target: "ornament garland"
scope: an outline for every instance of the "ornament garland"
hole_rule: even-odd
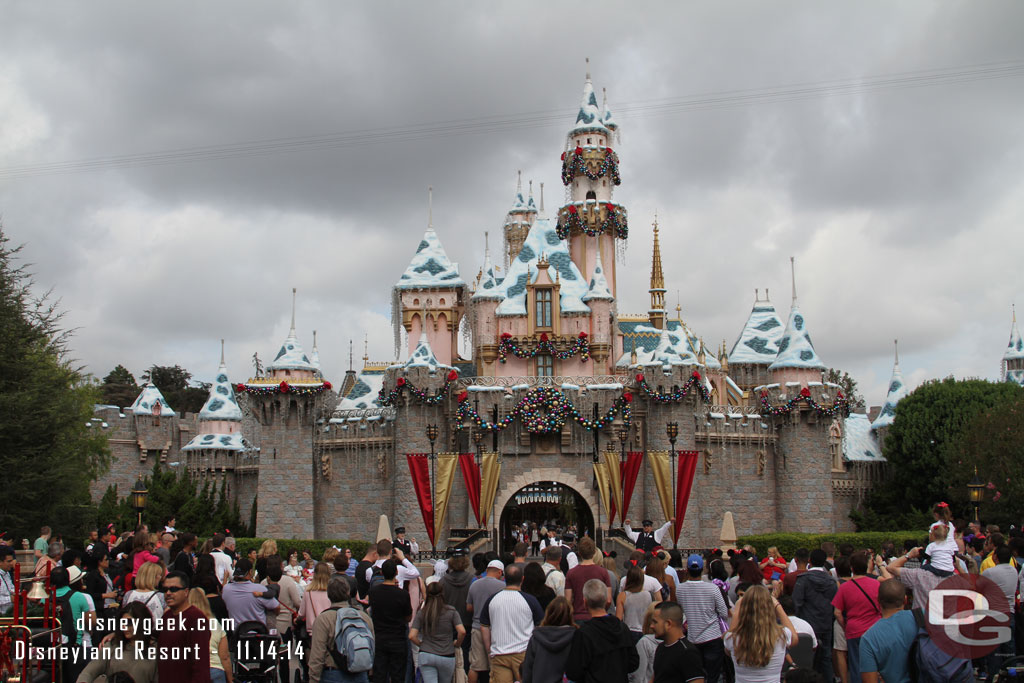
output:
[[[661,403],[678,402],[684,399],[693,387],[696,387],[702,399],[705,403],[710,403],[711,399],[711,395],[702,379],[701,374],[695,370],[691,376],[683,386],[670,393],[663,393],[653,390],[647,383],[643,374],[636,374],[636,380],[640,388],[650,399],[656,403]]]
[[[450,370],[446,376],[444,385],[435,396],[428,396],[426,389],[418,388],[403,377],[398,377],[394,388],[386,394],[383,386],[378,395],[379,404],[386,407],[392,406],[403,391],[408,391],[415,396],[423,403],[429,405],[437,405],[443,401],[451,384],[459,378],[456,370]]]
[[[597,165],[597,171],[591,171],[588,162],[584,157],[584,148],[577,146],[573,151],[562,153],[561,158],[563,163],[562,170],[562,180],[564,185],[568,186],[576,176],[581,174],[594,181],[605,175],[609,176],[615,186],[622,185],[618,165],[618,158],[611,148],[605,148],[603,157]]]
[[[559,212],[556,228],[556,233],[560,239],[566,239],[574,229],[592,237],[606,232],[610,233],[614,232],[614,236],[625,240],[628,236],[628,224],[625,210],[612,203],[605,203],[606,217],[596,228],[589,228],[580,215],[578,207],[574,204],[570,204],[563,210]]]
[[[616,399],[607,412],[596,420],[584,417],[572,402],[559,391],[550,387],[537,387],[526,394],[509,412],[506,416],[493,423],[486,420],[480,416],[468,400],[468,392],[461,392],[458,397],[459,403],[455,416],[459,421],[471,420],[477,429],[492,431],[501,431],[512,425],[519,418],[530,433],[541,434],[551,433],[560,431],[566,422],[571,419],[579,423],[583,428],[590,430],[604,428],[619,413],[626,425],[630,425],[631,415],[630,404],[634,396],[628,391]]]
[[[512,353],[515,357],[523,359],[534,358],[540,353],[547,353],[556,358],[564,360],[579,354],[581,362],[589,361],[589,341],[585,332],[580,332],[579,336],[573,340],[571,347],[564,351],[559,351],[546,333],[541,333],[540,340],[533,349],[527,349],[521,346],[513,339],[511,333],[502,333],[498,351],[500,363],[507,363],[507,353]]]
[[[332,389],[332,384],[328,381],[324,380],[320,384],[314,385],[296,385],[283,381],[277,384],[251,384],[239,383],[235,385],[235,391],[239,393],[247,393],[255,395],[270,395],[278,393],[285,394],[292,394],[298,396],[316,395]]]
[[[776,416],[789,414],[798,402],[804,402],[816,411],[818,415],[833,417],[838,415],[844,417],[849,415],[850,409],[849,401],[841,391],[837,391],[836,400],[831,405],[821,404],[814,400],[808,387],[803,387],[797,396],[778,406],[773,406],[769,403],[767,391],[762,391],[760,397],[761,404],[768,415]]]

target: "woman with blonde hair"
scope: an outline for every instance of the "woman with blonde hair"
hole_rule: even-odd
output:
[[[663,559],[657,554],[656,554],[648,560],[645,571],[647,576],[650,576],[658,581],[661,587],[661,594],[662,600],[673,600],[676,593],[676,586],[675,581],[671,575],[666,572],[667,561]]]
[[[652,623],[656,606],[661,603],[651,602],[644,611],[642,626],[642,636],[636,645],[639,657],[639,664],[636,670],[628,675],[628,683],[647,683],[652,680],[654,672],[653,668],[656,651],[661,642],[654,634]]]
[[[258,582],[266,578],[267,568],[266,566],[268,557],[278,555],[278,548],[275,540],[271,539],[267,539],[262,543],[260,548],[257,553],[257,558],[254,564],[257,576],[256,581]]]
[[[736,603],[729,632],[725,635],[724,644],[734,663],[736,683],[755,683],[778,682],[786,654],[787,647],[794,646],[798,641],[798,635],[792,623],[782,607],[771,595],[767,587],[756,585],[750,587]]]
[[[232,672],[229,645],[225,632],[212,613],[210,604],[203,590],[199,588],[192,588],[187,596],[189,605],[197,608],[205,615],[208,621],[207,627],[210,634],[209,656],[210,660],[210,677],[211,683],[232,683]]]
[[[155,620],[161,620],[167,607],[163,594],[157,590],[165,575],[165,569],[159,564],[145,561],[140,568],[134,582],[134,588],[124,595],[123,604],[127,605],[133,602],[141,602],[149,611]]]

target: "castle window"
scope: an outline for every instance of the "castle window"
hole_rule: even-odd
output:
[[[536,358],[536,376],[541,377],[546,377],[553,376],[553,358],[549,355],[538,355]]]
[[[546,288],[542,289],[537,289],[535,293],[535,324],[537,328],[550,328],[552,325],[552,290]]]
[[[590,201],[591,200],[595,200],[596,202],[596,192],[592,190],[588,190],[586,194],[586,200]]]
[[[587,144],[590,145],[591,143],[591,138],[587,138]]]
[[[417,305],[418,307],[419,303],[420,303],[418,298],[414,298],[413,303],[413,305]]]
[[[446,299],[442,298],[440,300],[440,306],[444,306],[445,304],[445,300]]]
[[[607,180],[606,178],[602,180],[602,187],[607,187]]]

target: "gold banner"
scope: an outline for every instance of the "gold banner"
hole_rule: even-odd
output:
[[[648,451],[647,460],[652,470],[653,477],[665,520],[670,520],[674,519],[670,460],[668,451]]]
[[[494,452],[482,453],[481,476],[480,517],[482,524],[486,527],[490,518],[498,484],[501,466],[499,453]]]
[[[434,516],[435,538],[438,545],[447,545],[441,543],[441,533],[447,517],[448,506],[458,461],[458,454],[452,453],[442,453],[437,456],[435,475],[435,512]]]
[[[606,519],[610,510],[609,503],[609,478],[607,464],[604,462],[595,462],[593,466],[595,478],[597,482],[600,498],[605,510]],[[596,528],[601,528],[600,514],[595,521]]]
[[[619,454],[617,452],[606,450],[604,453],[604,463],[608,474],[609,492],[611,502],[617,514],[621,517],[623,497],[622,495],[621,474]],[[611,507],[607,507],[609,512],[608,519],[610,529],[614,521],[611,513]]]

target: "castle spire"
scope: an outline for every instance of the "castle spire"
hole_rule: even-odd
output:
[[[795,281],[795,257],[791,256],[790,258],[791,264],[791,270],[792,292],[792,302],[795,304],[797,300],[797,295]]]
[[[543,215],[545,211],[544,206],[544,183],[540,181],[540,199],[539,210],[541,215]]]
[[[293,287],[292,291],[293,297],[291,316],[290,336],[295,336],[296,328],[295,320],[296,304],[296,299],[297,289]]]
[[[223,367],[225,364],[225,341],[223,338],[220,340],[221,344],[221,354],[220,363]]]
[[[428,188],[428,228],[431,229],[433,228],[432,221],[432,186]]]
[[[658,233],[657,215],[655,211],[653,226],[653,237],[652,266],[649,291],[651,299],[651,306],[649,312],[649,320],[651,325],[656,328],[661,329],[665,326],[665,286]]]
[[[871,424],[871,429],[876,429],[889,426],[894,422],[896,404],[908,394],[899,364],[898,349],[898,340],[894,340],[895,357],[893,369],[885,403],[879,414]]]
[[[1011,381],[1024,386],[1024,341],[1019,332],[1014,305],[1013,310],[1010,336],[1008,345],[1002,359],[1002,381]]]

